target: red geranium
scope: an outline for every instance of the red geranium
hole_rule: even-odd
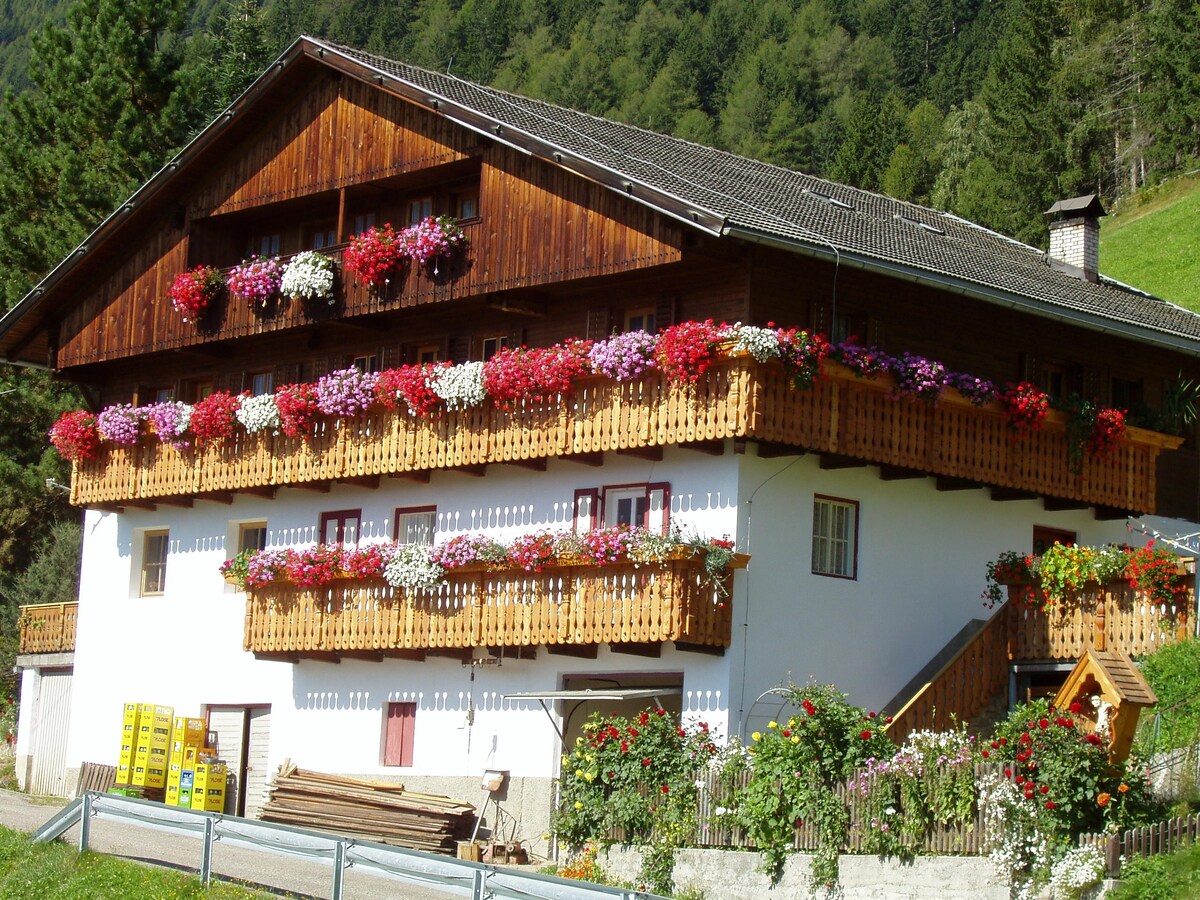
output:
[[[344,262],[346,271],[353,274],[364,284],[379,286],[387,283],[390,275],[401,267],[406,259],[405,246],[389,223],[381,227],[372,226],[367,232],[352,236],[344,253]]]
[[[485,363],[483,369],[483,383],[488,396],[501,406],[509,406],[528,399],[541,400],[556,395],[569,393],[575,380],[591,373],[590,353],[592,341],[573,340],[547,348],[532,349],[516,348],[502,350]]]
[[[183,315],[185,320],[199,318],[207,309],[212,301],[217,298],[225,287],[225,280],[221,272],[212,266],[200,265],[176,276],[169,291],[169,296],[175,310]]]
[[[295,586],[303,588],[318,587],[329,583],[343,571],[343,552],[338,545],[321,544],[302,550],[291,555],[286,565],[286,574]]]
[[[236,413],[239,406],[239,396],[224,391],[213,393],[197,403],[193,407],[189,426],[195,436],[195,443],[198,449],[210,443],[220,443],[233,434],[236,421]]]
[[[1008,384],[999,398],[1007,414],[1009,428],[1015,439],[1020,439],[1041,428],[1049,409],[1049,396],[1037,386],[1028,382],[1022,382],[1016,385]]]
[[[64,412],[49,431],[50,441],[62,457],[72,462],[95,458],[99,451],[100,439],[96,422],[96,417],[85,411]]]
[[[390,410],[399,408],[399,401],[403,401],[408,412],[415,416],[429,416],[440,406],[444,404],[444,400],[432,390],[432,384],[438,370],[451,367],[451,362],[446,362],[409,365],[385,370],[379,374],[375,387],[376,397],[382,406]]]
[[[1092,429],[1087,439],[1086,448],[1089,454],[1095,457],[1103,457],[1109,454],[1118,445],[1126,430],[1126,421],[1125,412],[1117,409],[1104,407],[1096,411]]]
[[[689,321],[665,328],[659,336],[656,348],[656,356],[660,368],[670,381],[694,383],[716,360],[716,345],[721,340],[722,330],[711,319],[700,322]]]
[[[281,386],[276,390],[275,399],[279,412],[282,432],[288,437],[294,438],[301,437],[306,438],[311,437],[319,413],[317,393],[314,384],[291,384]]]
[[[509,555],[512,565],[527,571],[541,572],[545,566],[555,559],[555,541],[554,536],[548,533],[521,536],[516,539],[509,548]]]

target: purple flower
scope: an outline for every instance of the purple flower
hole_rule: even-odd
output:
[[[320,378],[317,384],[317,407],[323,414],[347,417],[353,417],[365,411],[373,404],[375,397],[375,387],[379,376],[375,373],[362,373],[353,367],[332,372]]]
[[[190,423],[191,409],[189,405],[176,401],[166,401],[143,407],[140,412],[144,419],[150,422],[160,443],[169,443],[177,449],[186,448],[190,443],[181,437],[187,430]]]
[[[262,259],[254,256],[231,269],[226,283],[231,294],[252,303],[264,303],[278,291],[283,273],[278,257]]]
[[[960,392],[975,406],[982,406],[997,398],[997,392],[994,384],[990,381],[967,374],[951,372],[947,374],[946,383]]]
[[[97,428],[102,438],[115,444],[123,446],[133,446],[138,441],[141,417],[140,412],[130,404],[118,404],[104,408],[97,417]]]
[[[595,372],[618,381],[632,381],[644,377],[655,369],[655,356],[656,338],[644,331],[638,330],[613,336],[607,340],[596,342],[589,353],[590,361]]]
[[[893,391],[896,396],[910,396],[932,404],[938,399],[942,388],[946,383],[948,372],[942,363],[906,352],[901,358],[893,360],[891,372],[895,380]]]

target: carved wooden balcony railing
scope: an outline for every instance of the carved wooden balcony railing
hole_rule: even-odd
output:
[[[565,401],[530,402],[514,409],[499,409],[490,404],[428,420],[380,410],[342,423],[321,422],[311,440],[241,433],[221,447],[179,451],[148,436],[132,449],[109,448],[100,458],[75,465],[71,501],[80,505],[115,505],[437,470],[741,438],[805,449],[987,485],[1138,512],[1154,511],[1156,458],[1163,448],[1177,446],[1178,439],[1136,428],[1107,458],[1084,458],[1081,473],[1070,472],[1064,418],[1053,412],[1040,432],[1013,443],[998,405],[978,409],[950,390],[937,406],[892,398],[886,382],[858,378],[843,366],[827,364],[825,377],[812,390],[794,391],[782,367],[745,357],[720,360],[693,385],[671,385],[663,377],[623,384],[600,378],[585,379]]]
[[[680,645],[717,650],[730,646],[732,570],[716,578],[708,576],[700,559],[692,557],[636,566],[627,562],[603,566],[555,565],[539,573],[510,570],[496,572],[454,570],[441,590],[425,593],[392,588],[384,582],[340,580],[321,588],[298,588],[287,583],[251,589],[247,599],[244,648],[260,655],[302,657],[376,653],[548,646],[643,645],[673,641]],[[749,557],[735,556],[733,567],[743,567]]]
[[[897,712],[886,732],[900,743],[914,730],[948,728],[952,718],[969,722],[996,700],[997,693],[1007,688],[1011,663],[1035,661],[1076,661],[1083,656],[1087,647],[1118,650],[1138,658],[1194,633],[1196,625],[1195,573],[1191,570],[1192,585],[1184,601],[1172,604],[1157,603],[1122,583],[1100,586],[1083,596],[1039,612],[1010,599],[966,645]]]
[[[75,643],[78,602],[30,605],[20,607],[19,626],[19,654],[70,652],[75,649]]]

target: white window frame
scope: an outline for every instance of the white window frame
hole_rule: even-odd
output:
[[[432,546],[436,532],[437,506],[422,506],[420,507],[400,507],[395,510],[395,519],[394,538],[397,543],[427,546]]]
[[[631,517],[630,525],[644,528],[666,536],[669,530],[670,500],[670,485],[666,482],[607,485],[602,487],[580,489],[575,492],[573,508],[574,529],[576,533],[583,533],[598,527],[611,527],[619,524],[620,506],[622,500],[631,500],[635,511],[639,500],[644,501],[640,516]]]
[[[165,592],[165,588],[170,542],[169,529],[154,528],[143,531],[141,537],[141,551],[139,565],[139,597],[162,596]],[[162,539],[161,552],[152,554],[151,540]],[[157,570],[157,581],[152,583],[150,572],[152,568]]]
[[[858,501],[818,494],[814,495],[812,541],[812,574],[854,580],[858,578],[858,533],[860,506]]]

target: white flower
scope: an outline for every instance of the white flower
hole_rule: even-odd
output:
[[[305,251],[296,255],[285,267],[280,285],[280,294],[286,297],[295,297],[308,300],[316,300],[323,299],[333,303],[334,268],[332,261],[327,257],[314,251]]]
[[[445,581],[445,569],[430,558],[430,548],[423,545],[405,545],[397,548],[384,568],[384,578],[391,587],[426,592],[436,591]]]
[[[264,394],[258,396],[242,398],[235,415],[247,432],[253,434],[267,429],[278,430],[281,424],[279,411],[273,394]]]
[[[1051,871],[1050,885],[1054,896],[1073,896],[1083,889],[1100,881],[1104,872],[1104,859],[1099,849],[1093,846],[1070,849],[1053,864]]]
[[[730,329],[730,335],[734,340],[734,351],[749,352],[757,362],[766,362],[780,357],[778,336],[774,330],[756,326],[742,325],[738,323]]]
[[[486,397],[483,381],[483,362],[469,362],[463,364],[437,370],[435,378],[431,380],[431,387],[435,394],[443,399],[450,410],[465,409],[481,404]]]

